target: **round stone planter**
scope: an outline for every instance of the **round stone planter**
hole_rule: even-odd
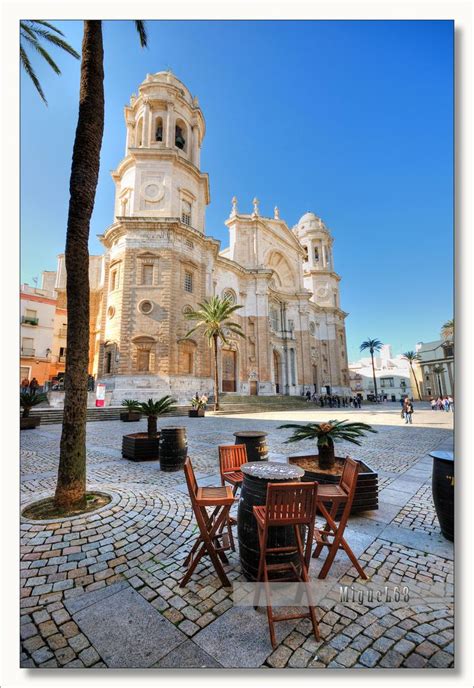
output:
[[[358,460],[360,467],[355,494],[351,510],[351,514],[378,509],[378,474],[363,461]],[[319,471],[318,455],[293,455],[288,458],[290,464],[302,467],[305,472],[302,481],[316,481],[321,484],[339,484],[340,479],[346,458],[342,457],[336,457],[336,467],[339,469],[337,474],[329,474],[325,472]],[[337,513],[338,519],[342,513],[343,507],[340,508]],[[308,468],[308,462],[313,463],[314,467]]]
[[[155,438],[149,438],[147,433],[136,433],[123,436],[122,445],[122,456],[128,460],[140,462],[141,461],[155,461],[159,460],[159,447],[160,433],[158,432]]]
[[[30,416],[26,417],[20,417],[20,430],[30,429],[34,429],[40,425],[41,420],[39,416]]]

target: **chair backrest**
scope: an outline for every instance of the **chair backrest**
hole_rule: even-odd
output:
[[[189,457],[187,457],[184,464],[184,472],[189,494],[194,505],[194,500],[197,494],[198,485],[196,480],[194,470],[191,461]]]
[[[269,483],[267,487],[266,506],[265,516],[267,525],[287,525],[310,524],[314,523],[316,512],[316,506],[318,482],[285,482],[283,483]]]
[[[356,485],[359,472],[360,468],[360,463],[347,456],[345,462],[342,474],[339,485],[346,493],[350,495],[351,491],[355,492]]]
[[[221,474],[234,471],[239,470],[242,465],[248,462],[246,450],[246,446],[242,444],[243,445],[219,445],[219,461]]]

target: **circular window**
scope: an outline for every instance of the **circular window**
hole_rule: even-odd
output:
[[[231,304],[235,304],[236,300],[236,296],[233,290],[229,289],[225,289],[223,293],[223,299],[228,300]]]
[[[107,310],[107,315],[109,319],[112,319],[114,317],[115,313],[115,307],[113,306],[109,306]]]
[[[147,314],[151,313],[153,309],[153,305],[151,301],[146,300],[142,300],[138,305],[138,309],[141,313],[146,314]]]

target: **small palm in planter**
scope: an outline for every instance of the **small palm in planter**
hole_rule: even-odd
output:
[[[353,423],[346,421],[331,420],[326,423],[313,423],[306,425],[287,424],[279,427],[295,429],[294,433],[286,442],[295,442],[307,439],[317,441],[319,454],[289,456],[289,463],[300,466],[306,472],[302,480],[316,481],[321,484],[337,485],[340,481],[344,468],[346,458],[335,456],[334,443],[345,440],[357,445],[361,445],[360,438],[364,437],[366,432],[377,433],[372,427],[364,423]],[[359,471],[354,498],[351,509],[352,514],[378,509],[378,474],[364,461],[359,460]],[[340,518],[344,507],[341,503],[336,514],[336,519]]]
[[[150,399],[146,402],[139,403],[139,408],[141,413],[147,416],[147,433],[136,433],[123,436],[122,449],[122,456],[128,459],[136,461],[155,460],[159,460],[159,433],[157,430],[157,418],[162,415],[173,410],[173,406],[176,401],[167,395],[156,401]]]
[[[331,420],[325,423],[311,423],[303,426],[296,424],[286,424],[278,427],[281,428],[291,428],[295,430],[293,434],[287,441],[288,443],[311,439],[317,440],[319,456],[319,468],[324,470],[330,469],[334,466],[336,461],[334,443],[340,441],[347,441],[357,445],[361,445],[359,438],[364,437],[366,432],[376,433],[377,431],[367,424],[359,422],[340,421],[336,420]]]
[[[20,405],[23,409],[22,416],[20,420],[20,429],[29,429],[37,427],[40,423],[40,417],[30,417],[29,414],[31,409],[35,406],[47,401],[47,395],[43,393],[29,392],[24,392],[20,394]]]
[[[126,422],[130,422],[139,421],[141,417],[141,409],[140,404],[137,400],[129,399],[124,399],[122,402],[122,406],[128,410],[125,412],[120,414],[120,420]]]
[[[205,417],[205,411],[208,399],[206,395],[196,396],[191,399],[191,403],[192,409],[187,413],[191,417]]]

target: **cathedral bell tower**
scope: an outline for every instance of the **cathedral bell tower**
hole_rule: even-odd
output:
[[[212,384],[209,349],[197,339],[191,340],[185,337],[189,327],[184,314],[193,309],[210,293],[212,282],[212,257],[218,251],[218,242],[205,235],[205,210],[210,201],[208,175],[200,171],[200,152],[205,133],[205,121],[196,97],[192,96],[186,86],[170,72],[166,71],[148,75],[125,108],[126,140],[125,157],[112,174],[116,189],[113,222],[100,237],[105,248],[103,290],[95,352],[98,375],[112,394],[112,403],[120,404],[125,397],[143,400],[169,394],[183,402],[188,398],[189,390],[207,392]]]
[[[200,172],[200,153],[205,133],[205,122],[196,97],[192,97],[188,89],[170,71],[148,75],[140,86],[138,96],[132,95],[130,105],[125,107],[126,139],[125,157],[112,176],[116,185],[115,218],[124,217],[180,218],[184,223],[204,233],[205,229],[205,209],[210,200],[208,175]]]

